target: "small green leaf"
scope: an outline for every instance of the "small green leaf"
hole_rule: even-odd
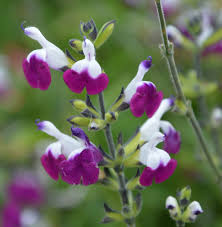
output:
[[[204,48],[211,45],[216,43],[221,40],[222,40],[222,28],[219,29],[208,38],[203,44],[203,48]]]
[[[114,29],[115,21],[116,20],[111,20],[113,21],[110,21],[104,24],[100,30],[94,43],[94,46],[97,48],[101,47],[108,39],[111,35]]]

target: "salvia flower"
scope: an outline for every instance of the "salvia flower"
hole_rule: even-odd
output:
[[[40,184],[37,178],[32,174],[28,172],[24,172],[26,173],[20,173],[16,175],[16,176],[10,184],[8,188],[8,195],[10,199],[11,200],[17,204],[23,205],[36,206],[41,205],[44,200],[44,194],[43,189]]]
[[[39,30],[38,28],[34,27],[28,27],[24,28],[22,24],[22,28],[25,34],[32,39],[37,41],[42,47],[42,49],[38,49],[31,52],[23,61],[23,70],[26,78],[28,82],[32,88],[38,88],[41,90],[47,90],[50,85],[51,81],[51,77],[50,68],[57,70],[61,70],[68,66],[68,61],[63,51],[53,44],[46,39]]]
[[[173,197],[172,196],[168,196],[166,200],[166,209],[173,210],[176,208],[178,208],[178,204],[177,200]]]
[[[139,159],[141,163],[145,165],[146,167],[143,171],[140,177],[140,184],[144,186],[150,186],[152,183],[154,179],[156,183],[160,183],[168,179],[173,173],[176,168],[177,164],[176,160],[170,158],[169,154],[165,151],[156,147],[159,143],[164,141],[164,136],[161,132],[156,132],[151,138],[149,142],[145,144],[141,147]]]
[[[124,92],[124,102],[129,104],[130,106],[131,111],[135,117],[141,117],[144,113],[145,112],[146,113],[148,117],[153,117],[152,116],[158,108],[162,100],[163,96],[162,91],[158,92],[155,85],[151,82],[147,81],[142,81],[146,71],[147,73],[152,65],[152,58],[151,56],[146,60],[142,61],[139,66],[138,71],[134,79],[129,83]]]
[[[71,137],[60,132],[51,122],[47,121],[43,121],[37,123],[38,128],[49,135],[55,137],[58,141],[51,144],[46,148],[46,152],[42,155],[41,160],[43,166],[46,171],[53,180],[58,180],[59,176],[66,182],[70,184],[80,184],[87,185],[91,184],[96,183],[98,179],[99,173],[98,163],[102,160],[102,155],[96,146],[92,144],[89,140],[87,136],[82,129],[78,128],[72,128],[72,133],[76,138]]]
[[[179,8],[181,4],[181,1],[179,0],[163,0],[162,2],[162,6],[165,14],[167,15],[165,16],[169,16],[175,13]]]
[[[71,91],[76,93],[80,93],[82,92],[85,87],[87,92],[90,95],[94,95],[99,93],[103,91],[107,86],[109,81],[108,76],[104,73],[102,71],[101,67],[97,61],[96,62],[95,54],[96,56],[95,48],[93,44],[90,40],[85,38],[83,42],[82,41],[82,46],[83,52],[85,56],[85,59],[77,61],[77,62],[73,64],[72,68],[66,71],[63,75],[63,77],[64,81]]]
[[[200,12],[191,12],[190,15],[186,15],[186,17],[191,18],[188,22],[188,25],[185,25],[181,24],[177,27],[172,25],[167,26],[167,31],[168,37],[176,44],[174,45],[195,49],[194,46],[198,47],[198,48],[202,49],[202,56],[207,56],[210,54],[215,54],[222,53],[222,43],[218,35],[216,33],[213,23],[214,19],[213,16],[209,10],[205,9],[204,9]],[[212,44],[212,41],[208,42],[209,38],[210,40],[214,35],[218,37]]]
[[[180,148],[181,140],[179,132],[178,133],[170,122],[161,120],[162,117],[164,113],[168,111],[174,104],[174,100],[171,98],[166,98],[168,99],[163,99],[158,109],[153,116],[144,123],[140,129],[140,139],[145,142],[149,142],[153,135],[153,134],[157,132],[161,129],[165,136],[164,139],[164,150],[169,153],[175,153],[179,152]]]

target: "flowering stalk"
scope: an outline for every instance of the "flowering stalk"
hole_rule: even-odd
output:
[[[214,162],[208,148],[207,143],[199,124],[193,111],[191,104],[186,98],[182,89],[177,69],[174,58],[174,53],[173,44],[168,42],[168,37],[166,31],[166,23],[162,7],[161,0],[155,0],[157,10],[159,18],[160,25],[162,37],[164,45],[160,47],[162,51],[163,49],[164,57],[165,55],[167,61],[170,74],[172,83],[173,83],[176,94],[178,99],[186,109],[186,116],[189,120],[195,133],[203,151],[207,159],[209,164],[213,170],[219,180],[221,180],[221,174]]]
[[[126,185],[126,181],[124,172],[123,168],[119,167],[120,168],[114,168],[115,171],[118,177],[119,189],[120,197],[121,197],[123,209],[123,213],[129,213],[130,200],[129,196],[130,196],[132,192],[127,189]],[[110,124],[107,124],[104,130],[105,130],[105,135],[109,150],[113,158],[115,159],[116,154],[116,150],[114,142]],[[100,109],[102,118],[105,119],[105,110],[103,93],[102,92],[98,94],[99,98]],[[132,227],[136,226],[134,217],[129,217],[129,218],[125,220],[127,226]]]

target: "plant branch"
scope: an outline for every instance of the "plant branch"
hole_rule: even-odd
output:
[[[187,113],[186,115],[190,122],[203,151],[210,166],[219,180],[221,180],[221,176],[220,172],[214,162],[208,148],[207,143],[199,124],[194,113],[191,105],[187,101],[182,89],[174,58],[173,45],[168,41],[168,37],[166,31],[166,23],[162,6],[160,0],[155,0],[157,10],[159,17],[161,32],[163,40],[164,46],[164,52],[167,61],[170,74],[172,83],[173,83],[177,96],[177,98],[183,102],[187,109]]]
[[[116,173],[118,177],[119,189],[119,191],[122,203],[122,210],[123,214],[126,214],[130,212],[131,211],[130,202],[130,196],[132,192],[126,189],[126,181],[124,172],[124,168],[118,166],[119,167],[113,169]],[[116,151],[115,144],[114,142],[110,124],[107,124],[105,128],[105,135],[109,150],[114,160],[115,160],[116,155]],[[99,96],[99,100],[101,113],[102,118],[105,119],[105,109],[103,93],[102,92],[97,96]],[[132,215],[132,217],[128,217],[124,220],[128,227],[135,227],[135,219]]]

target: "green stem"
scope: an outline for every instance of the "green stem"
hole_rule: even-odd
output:
[[[204,96],[202,95],[201,94],[198,98],[198,102],[199,108],[201,114],[200,119],[200,125],[204,128],[206,125],[208,117],[208,111],[206,103],[206,100]],[[201,54],[199,50],[197,50],[197,52],[195,54],[195,60],[194,58],[195,65],[195,69],[197,74],[197,78],[200,79],[202,79],[203,75],[202,76],[201,61]]]
[[[176,227],[185,227],[185,223],[181,221],[177,221],[176,223]]]
[[[122,212],[126,214],[130,212],[131,207],[130,206],[130,195],[132,195],[132,192],[128,190],[127,189],[126,184],[126,180],[123,168],[117,167],[119,168],[114,168],[114,170],[116,173],[118,177],[119,189],[119,193],[121,198],[122,204]],[[105,135],[109,150],[111,154],[115,161],[116,151],[115,144],[114,142],[110,124],[107,124],[105,128]],[[102,118],[105,119],[105,109],[103,93],[102,92],[97,96],[99,96],[99,100],[101,113]],[[135,220],[135,218],[134,217],[130,217],[125,219],[126,225],[129,227],[136,227]]]
[[[180,99],[186,107],[187,109],[187,113],[186,115],[190,122],[198,140],[210,166],[216,175],[219,181],[220,179],[221,181],[221,176],[220,172],[214,162],[209,151],[206,140],[194,113],[191,105],[189,105],[183,92],[176,66],[174,58],[173,47],[173,45],[168,43],[168,37],[166,31],[166,23],[162,7],[161,2],[160,0],[155,0],[157,10],[159,17],[161,32],[163,40],[164,45],[164,49],[165,55],[168,65],[172,83],[173,83],[178,99]]]

